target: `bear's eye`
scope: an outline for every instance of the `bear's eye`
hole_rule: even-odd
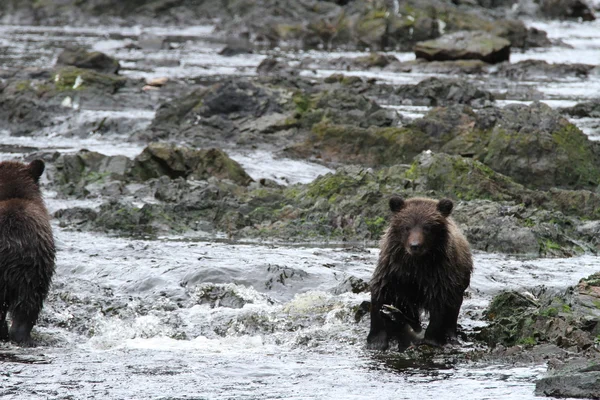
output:
[[[423,232],[430,232],[432,228],[431,226],[427,225],[426,225],[422,227]]]
[[[409,226],[404,226],[403,229],[405,232],[409,232],[411,229],[411,227]]]

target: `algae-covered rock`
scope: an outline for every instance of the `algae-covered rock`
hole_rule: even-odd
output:
[[[461,31],[445,35],[437,39],[417,43],[415,46],[415,54],[417,58],[423,58],[429,61],[439,61],[469,59],[476,59],[484,61],[488,63],[497,63],[508,60],[510,55],[510,41],[490,34],[486,32],[478,31],[471,32],[467,31]]]
[[[516,104],[507,106],[503,109],[490,134],[486,155],[482,154],[482,161],[493,169],[512,177],[518,182],[537,188],[547,188],[556,186],[566,188],[596,188],[600,180],[600,171],[592,145],[584,133],[546,104],[536,102],[529,106]]]
[[[486,311],[486,315],[489,321],[489,325],[482,329],[480,337],[491,346],[501,345],[506,346],[520,345],[531,346],[544,343],[551,343],[565,349],[581,352],[591,349],[595,345],[597,336],[600,332],[600,285],[599,274],[595,274],[581,280],[577,286],[568,289],[562,293],[555,293],[547,291],[540,291],[536,298],[529,294],[525,295],[515,292],[505,292],[496,296]]]
[[[530,188],[545,189],[556,187],[568,189],[583,189],[594,190],[600,181],[600,171],[593,143],[572,123],[544,103],[535,102],[530,105],[514,104],[507,106],[502,109],[486,108],[476,113],[464,106],[455,106],[435,109],[412,124],[429,135],[436,136],[434,150],[438,149],[448,153],[456,153],[475,158],[494,170],[505,175]]]
[[[183,177],[187,179],[194,179],[199,180],[214,176],[221,179],[229,179],[241,185],[248,185],[252,180],[249,176],[237,162],[229,158],[225,153],[218,149],[199,150],[162,143],[152,143],[144,149],[142,153],[135,158],[131,174],[142,180],[147,180],[165,175],[171,178]]]
[[[116,76],[113,74],[101,73],[94,70],[69,66],[57,69],[53,77],[54,86],[55,90],[64,92],[69,91],[76,91],[80,92],[86,89],[94,89],[111,94],[116,93],[119,89],[125,85],[127,79]]]
[[[65,154],[60,156],[56,161],[53,166],[54,171],[53,175],[54,180],[58,185],[62,192],[66,194],[80,196],[85,196],[90,193],[86,186],[91,184],[104,183],[109,179],[118,180],[123,180],[128,173],[133,163],[130,159],[124,156],[107,156],[94,151],[82,150],[74,154]]]
[[[101,52],[89,52],[81,48],[67,48],[59,55],[56,63],[59,66],[72,66],[85,69],[91,69],[101,73],[114,74],[118,73],[120,66],[119,62],[113,58]]]
[[[322,122],[313,126],[311,134],[304,143],[286,148],[286,154],[308,158],[315,158],[327,163],[340,164],[358,164],[370,166],[382,166],[408,162],[428,146],[429,140],[421,131],[395,127],[365,129],[351,125],[341,125]]]
[[[482,163],[469,158],[441,153],[433,153],[429,151],[418,155],[405,176],[412,181],[411,187],[422,190],[433,190],[441,194],[464,200],[489,199],[498,201],[509,200],[521,200],[528,192],[524,187],[505,176],[494,171]]]

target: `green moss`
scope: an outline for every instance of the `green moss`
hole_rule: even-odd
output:
[[[542,242],[542,248],[545,250],[558,250],[562,249],[562,246],[560,244],[553,241],[549,239],[547,239]]]
[[[110,93],[114,93],[120,88],[125,85],[125,79],[115,75],[107,74],[103,74],[92,70],[73,67],[66,67],[57,71],[53,79],[55,89],[61,91],[82,90],[91,87],[97,87],[110,92]],[[76,89],[74,87],[78,77],[80,76],[81,82]]]
[[[563,175],[561,181],[569,185],[581,187],[597,186],[600,180],[600,175],[598,167],[594,162],[595,158],[586,135],[581,132],[574,124],[567,123],[564,127],[554,132],[552,137],[557,146],[557,152],[561,152],[566,155],[567,162],[562,165],[558,165],[558,174]]]
[[[31,89],[31,81],[27,80],[22,80],[24,81],[19,81],[15,83],[15,90],[16,92],[20,92],[27,91]]]
[[[88,174],[83,177],[84,181],[87,183],[104,182],[106,178],[107,178],[111,175],[110,172],[101,173],[95,172],[89,172]]]
[[[303,114],[310,109],[314,108],[314,103],[311,99],[310,96],[301,91],[297,91],[293,96],[292,99],[296,107],[296,112],[299,114]]]
[[[537,342],[535,338],[531,336],[523,338],[521,338],[518,340],[517,340],[516,344],[521,345],[529,346],[533,346],[537,344]]]
[[[405,172],[405,176],[407,179],[414,180],[418,178],[419,174],[419,168],[418,162],[414,161],[411,165],[409,169]]]
[[[356,186],[357,182],[350,177],[344,174],[332,174],[330,173],[319,178],[310,184],[306,193],[306,196],[310,198],[324,198],[329,199],[333,196],[340,193],[345,190]]]
[[[365,223],[369,232],[370,232],[372,238],[377,238],[381,236],[386,226],[386,221],[384,217],[379,216],[372,218],[365,218]]]
[[[553,307],[549,307],[539,311],[539,314],[544,317],[557,317],[559,312],[557,308]]]

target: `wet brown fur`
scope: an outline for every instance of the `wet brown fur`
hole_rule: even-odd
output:
[[[25,345],[33,345],[30,333],[43,306],[43,302],[47,295],[55,267],[55,246],[49,216],[43,201],[38,182],[44,168],[44,163],[38,159],[29,164],[5,161],[0,163],[0,339],[13,341]],[[8,312],[12,321],[9,331],[6,319]]]
[[[469,244],[450,216],[453,205],[447,198],[439,201],[426,198],[415,198],[404,200],[398,197],[390,199],[390,207],[394,213],[388,228],[381,241],[381,253],[371,281],[371,328],[367,341],[370,348],[385,350],[390,338],[397,338],[402,349],[418,340],[415,334],[421,331],[420,316],[422,310],[430,313],[430,322],[423,337],[427,343],[443,344],[456,337],[456,324],[464,292],[469,284],[472,271],[472,260]],[[393,323],[381,315],[381,309],[386,304],[398,308],[405,319]]]

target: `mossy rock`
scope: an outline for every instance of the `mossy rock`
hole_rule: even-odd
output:
[[[60,91],[79,91],[91,88],[96,88],[111,94],[115,93],[126,84],[126,79],[112,74],[108,74],[97,72],[93,70],[85,69],[74,67],[66,67],[56,70],[53,79],[55,90]]]
[[[463,200],[486,199],[499,201],[514,200],[520,201],[528,192],[525,188],[508,177],[494,171],[482,163],[469,158],[441,153],[424,152],[417,157],[406,174],[406,178],[413,181],[412,186],[425,190],[432,190],[442,194]]]
[[[103,53],[98,51],[90,52],[80,48],[73,49],[67,48],[59,56],[57,60],[57,65],[68,66],[73,66],[79,68],[95,70],[100,73],[113,74],[117,74],[120,68],[119,62]]]
[[[228,179],[242,185],[247,185],[253,180],[237,162],[228,157],[224,152],[218,149],[199,150],[187,147],[179,147],[171,144],[159,143],[152,143],[145,148],[140,155],[135,158],[131,174],[142,180],[147,180],[165,175],[171,178],[182,177],[188,179],[204,180],[212,176],[222,179]]]
[[[313,125],[311,134],[304,143],[286,148],[287,153],[305,158],[314,157],[328,163],[358,164],[369,166],[381,166],[410,161],[416,155],[428,146],[429,139],[422,131],[405,128],[396,128],[392,127],[364,129],[353,125],[341,125],[324,122]]]
[[[485,156],[482,161],[495,170],[510,176],[519,182],[537,188],[546,188],[555,187],[584,189],[597,187],[600,182],[600,169],[590,141],[583,132],[544,103],[534,103],[530,106],[518,105],[509,105],[503,109],[499,119],[490,134]]]
[[[482,31],[460,31],[445,35],[439,38],[427,41],[420,42],[416,44],[414,49],[416,57],[425,59],[429,61],[443,61],[467,59],[474,59],[481,60],[488,63],[497,63],[509,60],[510,52],[510,42],[507,40]]]

